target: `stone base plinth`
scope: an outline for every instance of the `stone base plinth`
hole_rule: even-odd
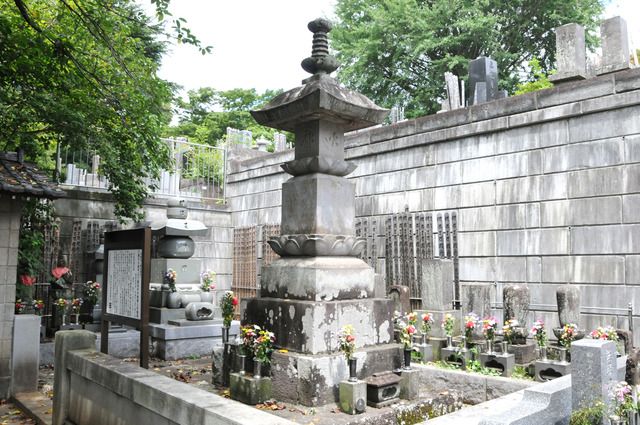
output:
[[[154,324],[149,324],[149,332],[151,339],[150,353],[154,356],[164,360],[175,360],[187,358],[194,355],[205,356],[211,355],[213,348],[222,344],[222,323],[219,321],[199,321],[197,325],[181,326]],[[233,321],[230,330],[230,340],[235,339],[239,332],[239,321]]]
[[[268,265],[262,268],[261,277],[261,297],[266,298],[276,298],[313,301],[327,301],[345,299],[370,298],[374,296],[374,270],[362,260],[354,257],[285,257],[274,260]]]
[[[524,365],[532,363],[536,358],[535,350],[536,346],[534,343],[529,343],[527,344],[519,344],[509,345],[508,350],[509,353],[514,354],[515,358],[515,363],[519,365]]]
[[[441,350],[447,346],[447,339],[442,337],[428,337],[428,343],[432,346],[433,360],[441,360]]]
[[[313,407],[339,402],[339,383],[349,376],[348,364],[345,356],[341,353],[322,355],[305,355],[292,352],[282,353],[278,351],[273,351],[271,360],[272,397],[278,401],[301,404],[306,406]],[[363,379],[376,373],[400,368],[401,364],[400,350],[398,344],[386,344],[380,347],[358,348],[355,354],[357,361],[357,378]]]
[[[231,398],[246,404],[253,405],[261,403],[271,398],[271,379],[267,377],[263,377],[259,379],[247,376],[244,376],[237,373],[232,373],[230,376],[230,385],[229,392]]]
[[[417,346],[417,347],[419,351],[422,356],[422,362],[425,363],[430,362],[434,360],[433,347],[433,346],[427,343],[428,344],[422,344]]]
[[[386,299],[368,299],[321,302],[277,299],[273,298],[249,298],[242,300],[242,322],[254,324],[273,332],[277,336],[276,344],[278,348],[311,355],[335,352],[338,348],[338,341],[334,336],[343,325],[352,325],[357,332],[358,347],[392,343],[392,333],[393,301]]]
[[[151,259],[150,282],[161,283],[164,281],[164,273],[170,269],[177,271],[176,284],[179,288],[198,290],[200,285],[201,260],[197,259]]]
[[[154,307],[150,307],[150,314],[149,319],[150,323],[167,324],[171,320],[177,320],[185,318],[185,308],[172,309],[166,308]],[[152,291],[155,292],[161,292],[159,291]]]
[[[348,381],[341,381],[339,385],[339,402],[341,411],[347,414],[353,415],[363,413],[366,409],[367,385],[365,381],[350,382]]]
[[[418,376],[419,376],[417,371],[409,370],[401,370],[400,376],[404,379],[399,384],[400,388],[400,392],[399,397],[405,400],[416,400],[419,396]]]
[[[480,358],[482,368],[483,367],[495,370],[501,372],[501,376],[508,377],[511,375],[515,366],[515,356],[512,354],[503,355],[505,354],[495,354],[481,353]]]
[[[450,348],[443,348],[441,351],[441,360],[447,364],[459,367],[462,370],[466,370],[467,364],[470,360],[473,360],[473,356],[471,351],[467,349],[463,350],[459,347],[454,347]]]
[[[535,380],[539,382],[543,382],[555,379],[566,375],[571,374],[571,363],[561,363],[553,361],[545,361],[539,360],[535,362]]]

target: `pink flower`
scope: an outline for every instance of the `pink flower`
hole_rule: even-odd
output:
[[[406,329],[407,333],[411,334],[415,333],[416,330],[414,326],[413,325],[409,325]]]
[[[235,297],[233,297],[232,301],[232,305],[235,306],[237,306],[239,302],[237,298]]]
[[[35,278],[31,276],[27,275],[21,275],[20,277],[22,281],[22,283],[26,286],[32,286],[35,282]]]
[[[70,271],[71,270],[66,267],[58,267],[52,270],[52,272],[53,276],[57,279],[59,279]]]

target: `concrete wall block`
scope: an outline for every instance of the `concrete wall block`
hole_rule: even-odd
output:
[[[622,139],[609,139],[590,143],[583,143],[553,148],[545,150],[544,173],[563,172],[580,169],[612,166],[621,164],[624,160],[624,145]]]
[[[534,203],[532,204],[526,204],[526,211],[525,222],[527,228],[536,228],[541,226],[540,213],[540,203]]]
[[[624,137],[625,149],[625,163],[636,163],[640,162],[640,135],[633,135]]]
[[[524,126],[549,121],[553,121],[570,116],[581,114],[581,107],[580,103],[571,103],[528,112],[509,116],[509,127],[515,127]]]
[[[435,173],[436,179],[436,187],[444,186],[462,183],[462,166],[460,162],[453,163],[441,164],[436,165]]]
[[[468,109],[459,109],[457,110],[449,111],[444,113],[431,115],[416,119],[416,131],[419,133],[437,130],[443,128],[465,124],[470,122],[469,112]]]
[[[601,112],[597,115],[597,119],[591,114],[586,115],[569,119],[569,143],[611,138],[631,134],[636,134],[640,133],[640,123],[637,117],[640,116],[640,106],[633,106],[625,108]]]
[[[528,156],[527,173],[530,176],[541,174],[543,171],[544,156],[542,151],[537,150],[535,151],[530,151]]]
[[[527,274],[527,258],[523,257],[497,257],[496,274],[496,281],[509,283],[522,282],[526,282]]]
[[[241,211],[237,210],[233,215],[233,227],[239,227],[251,225],[260,224],[258,219],[259,215],[257,210],[249,211]]]
[[[487,158],[483,158],[465,161],[462,162],[462,183],[473,183],[497,179],[498,169],[497,171],[498,163],[497,157],[489,157]]]
[[[640,164],[632,164],[625,167],[624,172],[623,187],[625,193],[634,193],[640,192]]]
[[[363,176],[367,176],[372,175],[376,173],[376,163],[375,158],[367,157],[362,157],[353,162],[357,167],[353,172],[345,177],[352,179]]]
[[[560,257],[542,257],[542,281],[548,283],[552,282],[555,283],[565,283],[574,281],[574,262],[570,256],[562,256]]]
[[[404,211],[405,205],[408,205],[410,211],[423,211],[423,191],[413,191],[407,193],[403,192],[386,194],[382,194],[376,197],[374,201],[374,211],[373,215],[382,215],[398,213]]]
[[[540,91],[537,94],[538,100],[537,104],[539,108],[545,108],[562,104],[566,104],[596,97],[600,97],[614,93],[613,78],[599,78],[558,85],[548,90]]]
[[[552,175],[547,175],[527,177],[497,181],[496,186],[496,202],[499,204],[511,204],[544,200],[557,199],[564,199],[567,195],[567,176],[564,174],[556,174]]]
[[[619,197],[600,197],[598,198],[589,198],[581,199],[546,202],[541,203],[541,227],[571,226],[603,224],[619,223],[622,217],[622,199]]]
[[[541,229],[510,231],[497,232],[497,244],[499,256],[514,256],[531,255],[557,255],[568,254],[569,229]]]
[[[377,193],[377,183],[376,185],[377,177],[374,175],[368,176],[355,179],[356,187],[356,197],[372,195]]]
[[[439,144],[437,145],[436,156],[436,160],[438,164],[483,157],[494,156],[496,143],[493,134],[470,137]]]
[[[607,167],[609,168],[592,169],[567,173],[567,194],[570,199],[577,198],[595,196],[604,196],[623,193],[627,190],[625,187],[626,176],[628,175],[626,168],[620,167]]]
[[[613,75],[615,82],[616,93],[626,92],[627,91],[640,89],[640,78],[637,77],[640,75],[640,68],[637,68],[618,72]]]
[[[631,254],[640,251],[640,224],[632,224],[628,225],[616,225],[571,228],[571,246],[573,255],[596,255],[619,254]]]
[[[567,143],[569,139],[569,124],[567,119],[563,120],[548,123],[544,123],[539,126],[538,135],[540,142],[540,147],[546,147],[562,145]]]
[[[526,265],[527,283],[540,283],[542,274],[542,257],[526,257]]]
[[[445,187],[436,187],[434,190],[434,208],[438,210],[456,209],[460,206],[461,202],[461,186],[447,186]]]
[[[640,102],[640,92],[632,92],[628,93],[617,94],[599,98],[586,100],[581,102],[582,108],[582,113],[587,114],[594,113],[636,105]]]
[[[482,120],[530,111],[537,109],[534,95],[530,94],[523,94],[525,95],[515,96],[497,100],[484,104],[475,105],[470,107],[472,119],[474,121]]]
[[[494,182],[488,182],[486,183],[479,183],[460,186],[460,207],[472,207],[494,205],[496,200],[495,187]]]
[[[526,176],[530,174],[528,170],[529,160],[529,153],[521,153],[517,153],[506,155],[497,156],[495,166],[496,166],[495,177],[497,179],[503,179]]]
[[[490,207],[483,207],[466,210],[458,215],[458,228],[459,232],[467,232],[485,230],[492,230],[498,228],[499,222],[497,215],[497,207],[492,206]]]
[[[508,130],[479,137],[489,137],[495,139],[496,149],[496,154],[503,154],[526,151],[539,148],[540,144],[538,131],[540,126],[539,124],[525,127],[511,128]]]
[[[496,248],[496,232],[467,232],[465,233],[459,233],[458,237],[459,255],[461,257],[495,256]]]
[[[473,282],[494,282],[496,279],[496,275],[497,259],[494,257],[489,257],[473,258],[467,257],[459,259],[459,273],[460,281]]]
[[[434,187],[436,178],[435,175],[435,167],[432,166],[428,167],[416,168],[407,170],[406,175],[405,190],[413,190]]]
[[[252,224],[275,223],[281,223],[281,207],[274,207],[272,208],[267,208],[260,210],[260,213],[258,217],[258,222]]]
[[[407,174],[408,174],[406,170],[403,170],[390,173],[378,174],[375,177],[375,183],[374,194],[394,192],[397,192],[405,189],[406,185]]]
[[[629,255],[625,257],[626,262],[625,265],[625,270],[626,274],[625,281],[626,285],[640,285],[640,255]]]
[[[396,171],[400,168],[405,169],[418,167],[422,167],[429,164],[429,153],[433,154],[436,146],[430,145],[423,148],[407,149],[380,154],[375,157],[375,173],[383,173]]]

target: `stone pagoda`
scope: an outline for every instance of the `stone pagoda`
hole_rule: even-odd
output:
[[[327,34],[331,29],[331,23],[324,19],[316,19],[307,26],[314,33],[312,55],[302,62],[303,69],[314,75],[303,81],[303,85],[277,96],[262,109],[250,112],[260,125],[296,133],[295,159],[281,166],[292,177],[282,185],[281,236],[270,238],[269,245],[281,257],[262,269],[260,297],[243,300],[243,323],[257,324],[275,333],[277,350],[273,353],[271,370],[272,397],[312,406],[334,402],[339,382],[348,377],[347,363],[334,336],[344,324],[355,327],[359,379],[400,366],[399,346],[393,343],[393,300],[374,298],[374,270],[357,257],[364,246],[364,240],[355,236],[355,184],[344,177],[357,167],[346,161],[344,153],[344,133],[380,124],[389,113],[364,96],[340,86],[329,74],[338,68],[338,61],[329,55]]]

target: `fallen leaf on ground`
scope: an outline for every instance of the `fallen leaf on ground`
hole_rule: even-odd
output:
[[[340,408],[335,408],[331,410],[331,413],[339,413],[341,412]]]
[[[448,391],[445,391],[438,393],[438,395],[447,395],[449,394]]]

